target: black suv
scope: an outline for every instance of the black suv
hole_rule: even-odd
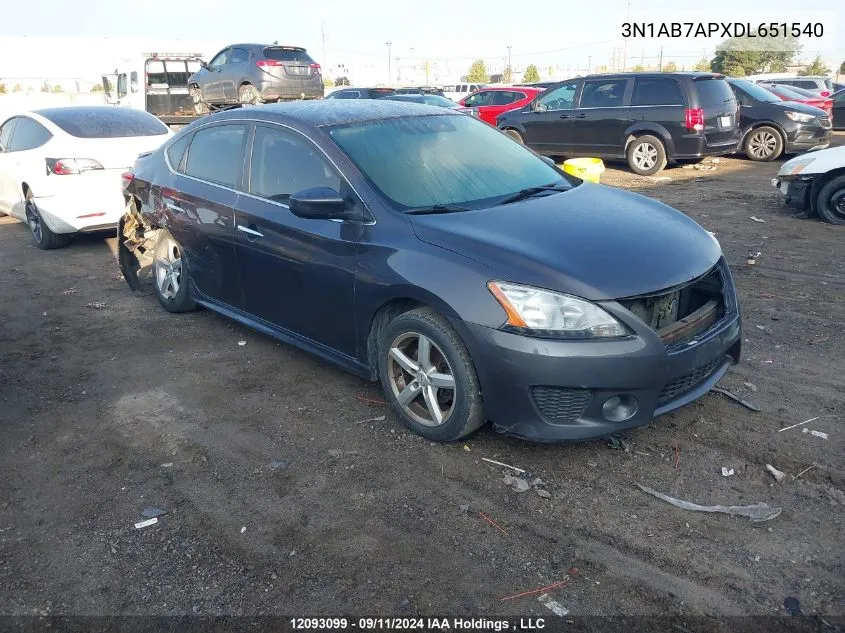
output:
[[[396,89],[384,87],[374,88],[357,88],[345,88],[337,90],[325,96],[326,99],[374,99],[389,95],[396,94]]]
[[[728,82],[733,90],[740,105],[740,128],[742,136],[740,148],[748,158],[757,161],[771,161],[784,154],[826,148],[830,144],[832,124],[826,112],[818,108],[797,102],[783,101],[774,94],[758,84],[748,80],[729,78]]]
[[[737,102],[731,89],[722,75],[707,73],[626,73],[588,76],[560,82],[548,88],[523,108],[503,113],[497,120],[497,126],[518,141],[545,155],[588,156],[627,160],[632,170],[639,175],[652,175],[662,170],[668,161],[699,160],[704,157],[735,153],[739,142]]]

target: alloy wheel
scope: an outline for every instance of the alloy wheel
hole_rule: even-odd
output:
[[[388,354],[388,380],[394,395],[402,408],[413,420],[425,426],[435,427],[444,424],[450,417],[454,409],[456,382],[451,366],[440,348],[429,338],[419,333],[407,332],[397,337],[390,346]]]
[[[26,200],[25,211],[28,225],[30,229],[34,239],[37,243],[41,243],[43,237],[41,223],[41,218],[36,206],[32,200]]]
[[[637,146],[633,152],[633,161],[638,168],[645,171],[651,169],[657,163],[658,157],[658,151],[656,147],[650,143],[644,142]]]
[[[777,140],[773,134],[769,132],[764,131],[753,134],[749,140],[748,147],[748,151],[754,158],[763,159],[769,157],[775,151],[777,144]]]
[[[178,293],[181,285],[182,277],[182,270],[181,251],[179,246],[175,241],[170,238],[165,238],[166,242],[159,252],[155,262],[155,277],[157,286],[161,296],[165,299],[174,299]]]

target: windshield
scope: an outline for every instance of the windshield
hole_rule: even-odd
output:
[[[730,82],[749,96],[754,99],[761,102],[773,103],[781,101],[778,97],[768,90],[753,82],[748,80],[734,80]]]
[[[493,127],[466,115],[447,114],[387,119],[342,125],[329,129],[329,135],[377,189],[395,204],[407,208],[421,208],[435,206],[484,206],[495,199],[508,196],[527,188],[560,183],[563,188],[573,184],[540,158]]]

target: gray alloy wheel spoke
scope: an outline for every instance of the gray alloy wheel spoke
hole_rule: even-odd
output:
[[[430,372],[433,368],[431,361],[431,341],[426,337],[421,334],[418,338],[417,358],[420,368],[426,373]]]
[[[638,167],[642,169],[649,169],[656,163],[657,157],[657,151],[655,147],[647,143],[643,143],[634,150],[634,160]]]
[[[174,299],[180,288],[182,268],[181,256],[178,245],[168,237],[167,249],[162,249],[164,252],[163,257],[157,258],[155,264],[155,276],[160,294],[166,299]]]
[[[442,423],[443,419],[443,413],[437,400],[436,390],[431,386],[423,387],[423,396],[428,410],[432,417],[432,420],[438,425]]]
[[[396,347],[392,347],[389,352],[391,357],[397,362],[402,369],[411,374],[414,375],[420,370],[417,364]]]
[[[427,375],[432,387],[437,389],[441,388],[450,389],[455,389],[455,383],[453,375],[442,373],[433,372]]]
[[[421,393],[422,389],[418,383],[414,380],[409,383],[403,390],[399,392],[397,398],[400,404],[406,407]]]

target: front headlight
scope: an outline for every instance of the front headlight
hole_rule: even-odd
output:
[[[785,113],[787,117],[796,122],[806,123],[811,121],[816,117],[810,114],[793,111],[786,111]]]
[[[783,166],[779,174],[784,176],[800,174],[804,169],[814,162],[815,158],[801,158],[803,159],[789,161],[788,163]]]
[[[490,281],[487,285],[490,291],[506,312],[508,328],[518,330],[528,334],[580,339],[588,338],[625,336],[630,333],[623,325],[603,309],[592,303],[572,296],[514,283]]]

